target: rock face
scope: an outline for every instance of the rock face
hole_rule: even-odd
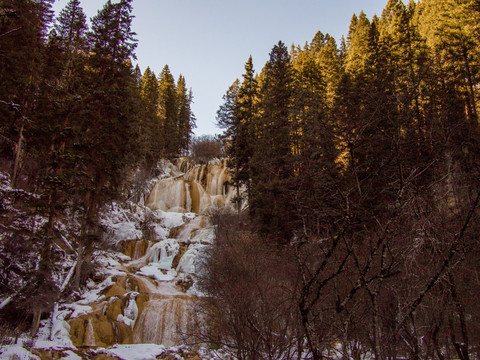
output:
[[[107,347],[116,344],[142,344],[149,343],[170,346],[185,344],[187,338],[195,329],[195,325],[198,321],[193,310],[195,300],[201,295],[196,287],[196,277],[203,251],[214,241],[213,229],[204,213],[211,207],[233,207],[231,200],[234,196],[234,189],[229,185],[230,177],[225,161],[218,160],[205,165],[194,165],[181,158],[176,164],[166,163],[167,174],[156,183],[147,201],[147,206],[159,213],[160,222],[154,225],[163,227],[165,236],[152,240],[132,240],[122,241],[124,254],[118,254],[113,259],[110,254],[105,255],[105,273],[97,276],[95,284],[91,284],[91,294],[82,302],[81,306],[89,306],[91,310],[69,319],[71,341],[77,347]]]

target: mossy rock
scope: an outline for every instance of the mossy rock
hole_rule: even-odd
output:
[[[79,318],[76,318],[69,321],[70,329],[70,337],[73,344],[76,347],[82,346],[84,340],[86,329],[87,324],[86,323],[86,319],[83,317]]]
[[[63,358],[67,356],[68,354],[60,350],[46,349],[32,349],[32,353],[37,356],[42,360],[58,360]]]
[[[169,233],[168,238],[172,239],[176,239],[181,230],[183,226],[184,225],[179,225],[181,226],[174,227],[170,229]]]
[[[133,344],[133,332],[131,328],[125,324],[120,322],[114,322],[115,325],[117,329],[117,343],[120,344]]]
[[[118,315],[123,314],[124,305],[124,301],[119,298],[117,298],[107,304],[107,308],[106,309],[105,314],[108,320],[112,321],[116,321],[118,317]]]
[[[114,328],[112,322],[108,320],[106,316],[101,316],[93,320],[93,325],[95,340],[95,346],[105,347],[112,346],[115,342],[115,333]]]
[[[151,242],[147,240],[128,240],[124,242],[124,254],[128,256],[133,260],[138,259],[145,255],[146,252],[149,247]]]
[[[126,278],[127,277],[120,277],[116,282],[115,284],[108,288],[103,292],[106,298],[109,298],[115,296],[117,297],[125,295],[127,292],[125,288]]]

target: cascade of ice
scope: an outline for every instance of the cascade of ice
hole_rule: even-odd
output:
[[[147,201],[147,206],[154,210],[162,210],[155,213],[162,219],[155,226],[161,227],[162,231],[153,240],[123,240],[124,256],[121,261],[107,261],[114,275],[103,282],[109,285],[100,292],[103,297],[92,303],[92,311],[70,320],[72,340],[76,346],[110,346],[116,343],[130,344],[153,343],[169,346],[184,344],[184,335],[192,331],[197,321],[192,307],[194,302],[201,294],[197,287],[196,276],[204,251],[214,240],[214,230],[205,214],[206,210],[212,207],[222,208],[233,205],[232,199],[236,194],[234,187],[229,185],[231,180],[226,161],[216,160],[204,165],[197,165],[185,159],[178,159],[174,164],[165,160],[162,166],[165,172],[164,177],[156,182]]]
[[[134,343],[147,343],[162,344],[166,346],[173,346],[185,343],[184,337],[192,328],[194,324],[193,313],[191,309],[191,299],[187,297],[166,297],[157,299],[151,299],[146,305],[136,324],[134,332]]]
[[[96,345],[95,340],[93,324],[92,319],[88,319],[88,323],[86,329],[85,337],[84,342],[85,346],[94,346]]]
[[[136,301],[136,295],[135,293],[131,293],[128,295],[128,299],[125,307],[123,311],[123,314],[119,314],[117,317],[117,321],[121,322],[128,326],[132,329],[134,328],[138,315],[139,310]]]
[[[214,206],[218,208],[222,208],[226,206],[233,206],[231,201],[234,196],[234,190],[230,183],[231,178],[227,167],[226,160],[215,160],[207,164],[192,166],[183,162],[179,162],[179,167],[186,170],[183,174],[174,178],[165,178],[158,181],[155,185],[147,202],[147,206],[153,209],[158,209],[164,211],[189,212],[202,213],[210,207]],[[176,173],[181,171],[177,168]]]
[[[172,263],[179,250],[179,246],[178,242],[173,239],[167,239],[153,245],[151,249],[151,254],[149,259],[150,263],[156,263],[159,269],[168,270],[172,269]]]

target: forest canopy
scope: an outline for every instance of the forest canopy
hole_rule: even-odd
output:
[[[191,109],[193,95],[182,75],[175,81],[166,64],[158,77],[149,67],[142,74],[138,66],[133,65],[137,40],[132,28],[132,0],[108,1],[91,20],[90,29],[79,0],[70,0],[55,20],[51,8],[53,0],[8,0],[0,2],[0,150],[1,191],[0,291],[7,299],[16,298],[23,308],[10,309],[18,323],[31,316],[32,304],[36,304],[32,330],[35,334],[41,312],[48,312],[66,289],[60,289],[53,279],[63,275],[58,263],[65,255],[64,247],[67,242],[67,255],[76,254],[76,267],[71,288],[78,289],[85,279],[84,260],[101,241],[102,229],[99,223],[99,211],[109,201],[139,195],[130,193],[137,183],[154,175],[159,158],[179,156],[188,153],[195,124],[195,118]]]
[[[363,12],[353,15],[347,35],[339,43],[329,35],[318,31],[307,45],[288,48],[281,41],[272,48],[266,65],[255,75],[251,56],[246,62],[242,79],[236,79],[226,93],[216,117],[227,145],[234,186],[247,190],[250,226],[236,230],[219,219],[217,243],[206,264],[205,290],[213,296],[208,314],[214,324],[224,326],[225,332],[216,333],[211,342],[227,343],[238,359],[262,358],[262,354],[290,360],[305,343],[312,360],[337,352],[358,358],[371,354],[376,358],[468,358],[480,350],[479,313],[475,295],[478,291],[479,249],[480,146],[479,141],[480,2],[472,0],[435,0],[409,1],[389,0],[381,15],[369,19]],[[236,278],[251,280],[247,299],[232,299],[247,286]],[[260,255],[251,256],[251,244],[257,242]],[[270,273],[269,265],[279,269]]]
[[[222,142],[213,137],[191,139],[196,120],[191,108],[193,95],[182,75],[175,78],[167,64],[158,75],[148,67],[142,72],[134,63],[137,40],[132,28],[132,0],[108,1],[88,25],[79,0],[70,0],[55,20],[51,8],[53,0],[5,0],[0,3],[0,302],[1,325],[37,331],[42,313],[49,314],[59,299],[75,295],[92,274],[89,264],[95,249],[105,246],[100,214],[105,205],[114,200],[142,201],[142,186],[159,173],[158,160],[191,154],[204,163],[217,154],[227,153],[232,180],[226,185],[236,187],[238,209],[248,199],[247,211],[234,214],[211,212],[217,239],[205,256],[200,282],[206,296],[199,310],[206,320],[199,332],[199,341],[225,350],[238,359],[322,359],[339,355],[355,358],[467,359],[480,357],[480,311],[478,305],[480,258],[480,142],[479,119],[480,51],[480,2],[476,0],[388,0],[383,13],[370,19],[362,12],[352,16],[347,36],[339,40],[319,30],[307,44],[288,47],[281,41],[274,45],[265,66],[256,74],[251,56],[246,60],[243,77],[232,82],[217,113],[217,123],[223,131]],[[64,259],[74,259],[66,268]]]

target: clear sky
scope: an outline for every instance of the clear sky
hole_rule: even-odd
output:
[[[363,10],[371,20],[374,14],[380,15],[388,0],[133,0],[134,16],[133,27],[139,41],[136,53],[142,73],[148,65],[158,75],[166,63],[176,79],[180,73],[185,76],[188,87],[192,88],[194,98],[193,111],[197,119],[196,135],[220,133],[215,124],[215,117],[223,95],[236,78],[241,78],[247,58],[252,54],[255,71],[259,73],[267,60],[271,49],[281,39],[289,48],[292,43],[302,45],[311,40],[317,31],[330,34],[339,42],[342,35],[346,36],[352,15]],[[100,0],[80,0],[88,19],[93,17],[106,1]],[[67,4],[69,0],[57,0],[53,6],[57,14]]]

